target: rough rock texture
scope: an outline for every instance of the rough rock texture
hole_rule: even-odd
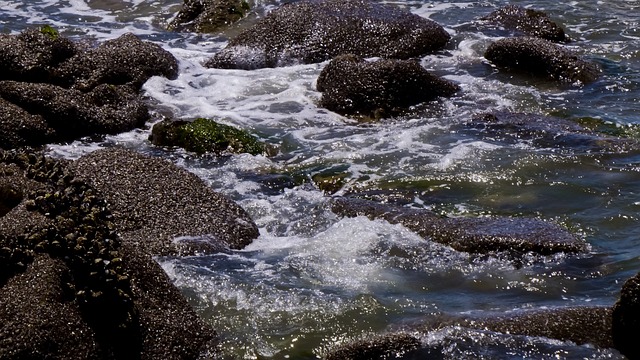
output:
[[[46,158],[38,153],[0,151],[0,201],[4,210],[0,217],[0,359],[196,359],[202,352],[214,351],[217,341],[214,331],[200,320],[162,270],[149,255],[120,241],[105,201],[97,195],[94,189],[76,178],[66,162]]]
[[[479,113],[463,125],[468,128],[479,130],[484,134],[490,136],[494,139],[516,141],[524,140],[531,141],[535,146],[544,147],[569,149],[589,153],[621,153],[638,150],[640,145],[636,139],[623,136],[612,136],[589,129],[575,122],[566,119],[533,114],[505,112]]]
[[[529,37],[517,37],[515,38],[507,38],[499,40],[490,45],[484,55],[486,59],[499,67],[565,82],[574,83],[578,82],[585,84],[595,81],[599,77],[600,69],[596,64],[585,61],[570,51],[547,40]]]
[[[0,148],[14,148],[22,146],[36,146],[49,142],[63,142],[94,134],[114,134],[142,126],[151,118],[147,107],[137,93],[127,86],[99,85],[87,93],[72,89],[66,89],[52,84],[9,81],[0,81],[0,129],[4,130],[0,135]]]
[[[36,146],[52,142],[62,142],[99,134],[111,134],[129,130],[142,125],[149,119],[148,109],[138,94],[142,84],[152,76],[159,75],[173,78],[177,76],[178,66],[175,58],[157,45],[142,41],[132,34],[126,34],[116,39],[105,42],[96,48],[87,50],[61,37],[50,26],[26,31],[18,35],[0,35],[0,148],[8,149],[26,146]]]
[[[320,105],[330,110],[343,114],[357,114],[370,115],[374,113],[381,114],[392,114],[400,112],[412,105],[431,100],[441,96],[450,96],[460,89],[456,84],[431,74],[416,61],[412,60],[404,60],[386,59],[369,62],[354,55],[342,55],[332,60],[323,70],[317,79],[317,89],[323,93]]]
[[[149,139],[153,144],[158,146],[181,147],[185,149],[199,154],[210,153],[218,154],[227,153],[248,153],[254,155],[265,154],[269,153],[271,149],[268,145],[261,142],[245,131],[227,125],[221,124],[209,119],[199,118],[193,121],[177,120],[165,120],[154,125]]]
[[[403,353],[419,348],[421,344],[420,340],[408,334],[400,333],[387,335],[377,336],[372,339],[368,339],[356,341],[342,345],[330,350],[323,358],[326,360],[360,360],[383,359],[389,359],[402,358]]]
[[[586,251],[586,244],[563,228],[558,225],[533,218],[488,217],[484,218],[443,218],[427,210],[397,207],[380,204],[371,201],[352,198],[335,198],[332,205],[332,211],[339,215],[351,217],[360,216],[366,216],[372,219],[380,218],[395,224],[401,224],[423,237],[427,237],[436,242],[450,246],[459,251],[474,253],[509,252],[517,254],[527,252],[532,252],[544,255],[562,252],[572,253]]]
[[[613,307],[613,342],[618,350],[630,359],[640,359],[640,349],[637,342],[638,336],[640,332],[640,272],[637,275],[627,280],[621,290],[620,298]]]
[[[507,29],[515,31],[521,35],[525,35],[545,39],[556,42],[565,42],[570,41],[563,29],[554,22],[550,20],[546,13],[532,9],[528,9],[517,5],[507,5],[489,14],[481,19],[482,20],[502,26]]]
[[[248,3],[244,0],[185,0],[182,8],[168,26],[169,30],[178,31],[187,31],[203,33],[212,33],[223,29],[245,17],[250,8]]]
[[[206,63],[206,67],[250,69],[283,66],[301,63],[315,63],[325,61],[342,54],[354,54],[364,57],[379,57],[404,59],[424,55],[443,48],[450,38],[449,34],[437,23],[413,14],[406,10],[365,0],[311,0],[286,4],[269,14],[252,27],[243,32],[229,42],[228,46]]]
[[[89,91],[100,84],[123,85],[129,85],[138,90],[151,76],[163,76],[174,80],[178,75],[178,63],[173,55],[156,44],[142,41],[135,35],[128,33],[115,39],[106,41],[94,49],[79,53],[59,65],[54,72],[57,82],[66,87],[70,87],[84,91]]]
[[[158,255],[207,253],[218,252],[227,248],[239,249],[247,245],[258,236],[257,226],[241,207],[210,188],[197,176],[162,159],[144,156],[129,150],[113,148],[94,152],[79,159],[72,165],[79,178],[86,181],[98,190],[108,202],[122,240],[138,247],[147,254]]]

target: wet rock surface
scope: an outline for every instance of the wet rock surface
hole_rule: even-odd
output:
[[[640,273],[626,281],[622,287],[620,297],[613,308],[613,341],[617,349],[630,359],[636,359],[640,358],[640,350],[637,343],[637,335],[640,330]]]
[[[142,84],[152,76],[157,75],[175,79],[178,70],[177,61],[172,55],[157,45],[142,41],[132,34],[126,34],[116,39],[105,42],[94,49],[87,49],[59,36],[55,30],[45,27],[26,31],[18,35],[0,35],[0,131],[0,148],[9,149],[26,146],[37,146],[53,142],[63,142],[99,134],[114,134],[142,126],[150,117],[147,107],[139,95]]]
[[[258,236],[258,229],[246,212],[236,204],[222,195],[214,191],[195,175],[165,160],[148,157],[126,149],[111,148],[94,152],[79,159],[72,166],[79,178],[86,181],[102,194],[108,202],[123,241],[138,247],[145,253],[153,255],[191,255],[197,253],[215,253],[229,248],[240,249],[247,245]]]
[[[580,83],[585,84],[593,82],[599,78],[600,68],[595,64],[582,59],[572,52],[548,40],[530,37],[503,38],[491,44],[484,54],[485,58],[498,67],[568,83]]]
[[[343,54],[353,54],[364,57],[377,57],[405,59],[431,53],[444,47],[450,38],[449,34],[437,23],[413,14],[406,10],[365,0],[312,0],[286,4],[270,13],[256,24],[229,41],[229,45],[208,61],[204,66],[216,68],[252,69],[283,66],[302,63],[318,63]]]
[[[569,149],[586,153],[611,153],[615,154],[638,150],[640,145],[636,139],[623,136],[614,136],[592,130],[568,119],[532,114],[506,112],[479,113],[463,124],[465,127],[481,131],[484,136],[489,136],[494,139],[514,142],[522,140],[531,141],[536,147]]]
[[[220,155],[226,153],[248,153],[254,155],[267,154],[272,153],[274,149],[268,145],[259,141],[249,133],[231,126],[218,123],[210,119],[199,118],[192,121],[182,120],[165,120],[154,125],[149,140],[155,145],[169,147],[180,147],[199,154],[210,153]]]
[[[370,62],[354,55],[342,55],[332,60],[323,70],[320,74],[317,81],[317,90],[323,92],[320,102],[321,106],[341,114],[356,114],[377,117],[405,112],[408,107],[443,96],[451,96],[460,89],[456,84],[431,74],[416,61],[412,60],[404,60],[384,59]]]
[[[215,333],[199,319],[161,269],[149,255],[120,241],[106,203],[93,188],[75,177],[67,162],[50,159],[38,153],[0,151],[0,187],[14,195],[3,197],[2,204],[12,204],[0,219],[0,359],[44,358],[69,359],[152,359],[157,358],[196,359],[201,352],[214,347],[216,343]],[[13,189],[6,190],[9,181]]]
[[[182,8],[168,26],[169,30],[178,31],[186,31],[204,33],[210,33],[221,30],[238,21],[245,17],[250,8],[248,3],[243,0],[185,0]]]
[[[550,19],[548,15],[544,12],[515,5],[508,5],[494,11],[486,16],[481,18],[482,21],[501,26],[509,30],[515,31],[515,35],[525,35],[545,39],[556,42],[568,42],[569,38],[561,27]]]
[[[396,333],[394,334],[376,336],[372,339],[361,340],[339,346],[330,350],[323,358],[326,360],[359,360],[403,358],[404,354],[421,347],[420,340],[410,334]]]
[[[334,198],[332,204],[332,211],[338,215],[350,217],[361,216],[366,216],[372,219],[383,219],[393,224],[401,224],[421,236],[429,238],[433,241],[447,245],[456,250],[472,253],[480,253],[507,252],[516,254],[530,252],[545,255],[561,252],[575,253],[586,251],[586,244],[563,228],[556,224],[533,218],[492,217],[480,218],[443,218],[434,213],[427,210],[398,207],[381,204],[372,201],[353,198]]]

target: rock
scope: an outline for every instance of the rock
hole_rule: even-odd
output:
[[[613,331],[613,342],[618,350],[630,359],[640,359],[640,350],[637,343],[637,335],[640,330],[640,273],[626,281],[622,287],[620,297],[613,307]]]
[[[550,20],[546,13],[532,9],[528,9],[517,5],[509,4],[481,18],[484,21],[502,26],[507,29],[515,31],[523,35],[546,39],[555,42],[565,42],[569,41],[569,37],[565,35],[564,30],[554,22]]]
[[[215,332],[198,317],[151,256],[120,241],[105,201],[97,195],[95,190],[75,177],[67,161],[50,159],[33,152],[0,151],[0,189],[11,183],[10,208],[0,218],[0,359],[155,359],[159,358],[196,359],[203,353],[214,352],[218,342]]]
[[[202,33],[212,33],[223,29],[245,17],[250,8],[248,3],[244,0],[185,0],[183,6],[175,18],[168,24],[168,29],[174,31],[186,31]]]
[[[456,84],[431,74],[416,61],[412,60],[406,60],[386,59],[369,62],[354,55],[343,55],[335,58],[324,68],[317,80],[317,89],[323,93],[320,103],[321,106],[341,114],[359,114],[371,116],[375,114],[395,114],[404,111],[410,106],[434,99],[440,96],[451,96],[460,89]]]
[[[356,341],[332,348],[323,358],[326,360],[356,360],[387,359],[400,358],[407,352],[420,348],[421,344],[420,340],[408,334],[400,333],[376,336],[371,339],[365,339]]]
[[[530,252],[543,255],[547,255],[562,252],[573,253],[586,251],[587,247],[584,242],[558,225],[535,218],[486,217],[480,218],[443,218],[428,210],[397,207],[380,204],[370,201],[352,198],[334,198],[332,205],[332,211],[338,215],[350,217],[361,216],[366,216],[372,219],[384,219],[393,224],[401,224],[421,236],[429,238],[433,241],[447,245],[456,250],[472,253],[508,252],[516,254]]]
[[[51,82],[51,72],[63,62],[76,54],[79,50],[73,42],[60,36],[51,27],[41,27],[41,28],[27,30],[18,35],[10,35],[0,34],[0,80],[14,80],[30,82]]]
[[[36,146],[51,142],[62,142],[96,134],[114,134],[143,126],[150,117],[147,107],[137,93],[125,86],[99,85],[87,93],[50,84],[9,81],[0,81],[0,120],[0,127],[4,130],[0,137],[0,148],[10,149],[22,146]]]
[[[163,76],[170,79],[175,79],[178,75],[178,64],[176,59],[173,55],[156,44],[142,41],[136,36],[129,32],[116,39],[105,41],[96,48],[88,51],[79,53],[59,65],[54,73],[56,80],[60,85],[84,91],[89,91],[101,84],[120,85],[128,85],[139,90],[144,83],[152,76]]]
[[[514,38],[507,38],[499,40],[490,45],[484,55],[486,59],[498,67],[530,74],[535,76],[562,81],[562,82],[586,84],[595,81],[599,77],[600,69],[596,64],[583,60],[570,51],[547,40],[528,37],[518,37]]]
[[[142,41],[132,34],[126,34],[114,40],[107,41],[95,49],[87,50],[60,36],[54,29],[45,26],[39,29],[28,30],[18,35],[0,35],[0,148],[9,149],[26,146],[39,146],[47,143],[71,141],[80,137],[123,132],[142,126],[150,117],[147,107],[139,95],[142,84],[152,76],[160,75],[175,79],[178,71],[177,60],[168,52],[154,44]]]
[[[161,146],[181,147],[185,149],[199,154],[210,153],[214,153],[219,155],[226,152],[235,153],[248,153],[254,155],[273,153],[272,148],[268,145],[259,141],[255,137],[244,131],[227,125],[221,124],[209,119],[199,118],[192,121],[183,121],[165,120],[154,125],[149,139],[154,145]]]
[[[531,114],[501,111],[497,112],[477,114],[464,124],[465,127],[479,130],[495,139],[502,139],[514,141],[528,140],[532,142],[535,146],[542,147],[559,148],[577,150],[587,153],[623,153],[631,151],[636,151],[640,148],[637,140],[627,136],[623,133],[618,136],[613,136],[595,131],[570,120],[554,117]]]
[[[439,24],[411,13],[407,10],[366,0],[308,0],[287,4],[270,13],[253,26],[229,41],[228,46],[206,62],[205,66],[214,68],[249,69],[284,66],[302,63],[306,64],[322,62],[343,54],[354,54],[361,57],[408,58],[421,56],[443,48],[451,37]]]
[[[222,195],[212,190],[197,176],[162,159],[144,156],[129,150],[112,148],[94,152],[77,160],[72,167],[80,179],[90,184],[101,193],[108,202],[123,241],[140,248],[143,252],[154,256],[179,254],[190,255],[197,253],[214,253],[228,248],[241,249],[258,236],[258,230],[256,225],[242,208]]]

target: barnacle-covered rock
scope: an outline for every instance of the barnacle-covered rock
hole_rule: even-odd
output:
[[[0,220],[0,335],[0,358],[114,359],[131,358],[164,358],[195,359],[204,348],[215,345],[215,333],[201,322],[161,269],[149,255],[134,248],[125,248],[116,232],[107,204],[92,187],[74,176],[67,161],[50,159],[38,153],[19,151],[0,151],[0,186],[4,210]]]
[[[324,68],[317,80],[317,89],[323,93],[320,105],[330,110],[343,114],[372,116],[385,114],[390,115],[406,111],[409,106],[434,99],[441,96],[451,96],[460,89],[457,85],[430,73],[415,60],[407,60],[385,59],[369,62],[354,55],[344,55],[335,58]]]
[[[130,150],[112,148],[96,151],[79,159],[72,165],[79,178],[87,182],[100,192],[108,202],[123,241],[136,245],[144,252],[153,256],[179,254],[212,253],[230,248],[240,249],[249,244],[258,236],[258,229],[245,210],[221,194],[214,191],[195,175],[163,159],[145,156]],[[191,239],[202,239],[202,241],[187,241]]]
[[[443,48],[451,37],[439,24],[400,8],[367,0],[305,0],[284,5],[270,13],[252,27],[246,30],[230,41],[227,47],[218,53],[205,64],[206,67],[249,69],[284,66],[302,63],[318,63],[343,54],[353,54],[364,57],[379,57],[404,59],[421,56]]]
[[[516,5],[511,4],[496,10],[481,18],[481,20],[504,27],[510,30],[515,31],[521,35],[524,35],[541,38],[556,42],[565,42],[569,40],[564,31],[559,25],[552,21],[546,13],[533,9],[526,8]]]
[[[244,0],[185,0],[182,8],[168,26],[169,30],[178,31],[189,31],[203,33],[210,33],[221,30],[238,21],[245,17],[250,8],[248,2]]]
[[[491,44],[484,54],[485,58],[498,67],[564,82],[585,84],[593,82],[600,76],[600,69],[596,64],[583,59],[569,50],[548,40],[530,37],[503,38]]]

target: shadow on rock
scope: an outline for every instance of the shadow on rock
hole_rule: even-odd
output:
[[[394,6],[381,4],[367,0],[308,0],[286,4],[270,13],[256,24],[229,41],[228,46],[206,62],[205,66],[214,68],[251,69],[323,62],[341,54],[353,54],[364,57],[377,57],[406,59],[431,53],[444,47],[450,38],[449,34],[435,22]]]
[[[484,54],[485,58],[498,67],[572,84],[576,83],[585,84],[593,82],[598,79],[601,71],[597,65],[582,59],[572,52],[548,40],[530,37],[503,38],[491,44]]]
[[[456,84],[431,74],[415,60],[405,60],[385,59],[374,61],[367,61],[354,55],[342,55],[332,60],[321,72],[317,81],[317,90],[323,92],[320,102],[321,106],[341,114],[360,115],[375,118],[401,113],[413,105],[432,100],[442,96],[452,96],[460,89]]]
[[[400,224],[420,235],[439,243],[447,245],[458,251],[482,254],[496,252],[506,252],[516,254],[531,252],[542,255],[546,255],[562,252],[572,253],[583,252],[587,250],[587,244],[564,228],[556,224],[533,218],[492,217],[474,218],[445,218],[425,209],[415,209],[385,205],[371,201],[354,198],[334,198],[332,204],[332,211],[338,215],[350,217],[365,216],[371,219],[383,219],[393,224]]]

